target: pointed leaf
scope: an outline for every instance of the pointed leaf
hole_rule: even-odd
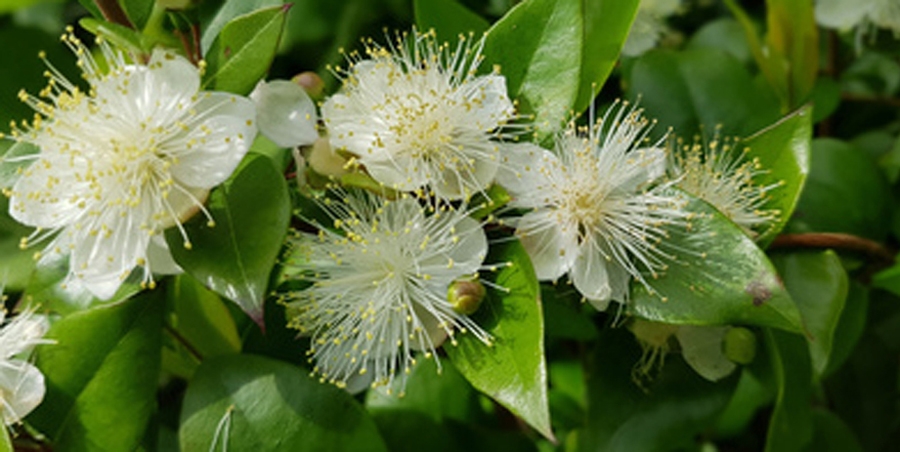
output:
[[[234,18],[225,25],[205,56],[208,65],[203,82],[204,88],[231,92],[243,95],[249,93],[268,70],[277,51],[289,6],[277,6],[260,10]]]
[[[675,259],[662,276],[655,280],[648,277],[648,283],[656,294],[652,294],[642,284],[633,284],[632,299],[627,306],[628,312],[647,319],[671,324],[714,325],[745,324],[768,326],[794,331],[801,331],[800,313],[780,282],[777,274],[766,256],[742,230],[707,203],[680,192],[686,203],[685,209],[695,214],[688,229],[684,226],[669,226],[670,238],[666,250],[674,255]]]
[[[801,337],[774,330],[765,330],[764,334],[769,360],[769,364],[776,390],[775,406],[770,419],[766,440],[765,452],[797,451],[810,442],[812,435],[812,423],[809,400],[811,392],[811,370],[809,356]]]
[[[811,107],[804,107],[768,127],[743,140],[742,144],[749,149],[745,157],[749,159],[758,159],[762,173],[754,178],[754,182],[760,186],[767,186],[778,184],[778,188],[768,191],[764,209],[779,211],[778,219],[762,233],[756,240],[761,243],[766,243],[776,236],[784,227],[795,210],[810,169],[810,153],[812,130]]]
[[[175,227],[166,232],[166,238],[175,260],[189,273],[212,290],[234,301],[259,324],[262,320],[264,296],[270,274],[286,233],[290,215],[289,196],[284,178],[267,157],[250,153],[231,178],[210,194],[208,208],[215,222],[215,227],[208,227],[206,218],[199,214],[183,225],[193,246],[191,250],[184,248],[182,236]]]
[[[57,343],[38,347],[36,363],[45,377],[47,391],[44,401],[29,418],[30,422],[54,440],[54,450],[87,450],[110,451],[135,450],[143,437],[149,420],[156,407],[156,391],[160,362],[160,343],[163,306],[162,292],[149,292],[125,302],[113,305],[105,305],[72,314],[56,322],[45,336]]]
[[[518,241],[509,241],[492,248],[486,260],[489,263],[511,263],[488,276],[492,282],[508,291],[489,289],[487,298],[473,318],[493,337],[493,345],[488,347],[473,336],[464,334],[458,337],[458,345],[443,347],[462,375],[477,389],[487,394],[526,422],[547,438],[553,438],[550,424],[547,394],[547,373],[544,355],[544,331],[539,286],[528,256]]]
[[[828,364],[830,358],[834,336],[848,295],[849,281],[838,256],[831,250],[819,253],[802,253],[780,254],[773,256],[772,261],[779,273],[784,284],[800,311],[808,337],[808,343],[813,369],[817,375],[821,376]]]
[[[529,0],[518,4],[492,26],[487,35],[483,53],[486,58],[481,67],[489,69],[498,64],[502,74],[506,77],[508,91],[511,97],[519,101],[522,112],[535,114],[534,123],[539,133],[546,134],[555,131],[566,120],[579,92],[584,26],[580,0]]]
[[[228,355],[205,360],[195,374],[187,389],[182,409],[179,436],[181,450],[192,451],[234,450],[239,451],[347,451],[352,450],[387,451],[371,419],[348,393],[334,386],[323,384],[309,376],[308,372],[284,362],[253,355]]]

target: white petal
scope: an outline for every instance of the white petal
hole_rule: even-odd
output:
[[[869,13],[877,0],[817,0],[815,7],[815,16],[818,23],[825,27],[841,30],[846,30],[860,24],[867,13]]]
[[[662,31],[663,26],[662,22],[651,14],[644,11],[639,10],[633,22],[630,30],[622,49],[622,54],[627,56],[636,57],[653,48],[656,44]]]
[[[621,171],[620,176],[624,177],[616,183],[617,189],[628,193],[632,193],[646,185],[660,178],[665,172],[668,163],[665,150],[660,148],[641,148],[630,152],[627,157],[627,163],[628,167]]]
[[[156,125],[168,125],[171,121],[172,114],[177,114],[178,106],[185,108],[190,104],[190,100],[198,91],[200,87],[200,77],[198,68],[184,58],[171,52],[160,49],[156,49],[151,56],[151,60],[147,66],[149,70],[145,73],[146,80],[141,95],[135,98],[143,105],[138,109],[149,112],[153,112],[151,118],[161,118]]]
[[[577,255],[578,250],[574,235],[577,231],[564,231],[556,221],[555,214],[552,210],[538,210],[524,215],[518,222],[516,233],[526,251],[530,255],[538,280],[556,280],[570,269]]]
[[[180,155],[177,162],[171,167],[171,172],[175,179],[189,186],[199,188],[211,188],[219,184],[229,177],[248,150],[256,135],[255,116],[255,107],[249,99],[225,93],[213,92],[207,94],[194,108],[203,117],[202,121],[191,129],[188,135],[161,145],[164,150]],[[189,150],[184,149],[183,142],[187,140],[194,140],[196,144]]]
[[[530,143],[522,143],[520,144],[506,144],[503,148],[503,157],[495,178],[496,183],[500,184],[509,194],[512,198],[509,206],[526,208],[539,206],[545,204],[543,200],[547,193],[543,193],[542,187],[547,187],[551,185],[548,175],[560,168],[561,164],[556,156],[549,151]]]
[[[723,341],[729,327],[680,326],[676,332],[676,336],[681,346],[683,358],[697,373],[707,380],[716,381],[730,374],[736,368],[736,364],[729,360],[725,355],[723,349]]]
[[[488,247],[486,235],[478,222],[470,218],[464,218],[456,224],[456,235],[460,238],[455,247],[450,250],[448,257],[454,260],[454,267],[459,275],[471,274],[476,272],[480,268],[487,253]]]
[[[70,270],[92,294],[103,300],[111,298],[134,267],[142,260],[146,261],[146,252],[150,236],[148,231],[142,229],[139,223],[141,214],[122,216],[116,211],[111,209],[102,213],[93,227],[99,231],[99,224],[106,224],[111,233],[108,237],[101,231],[95,234],[90,233],[90,228],[80,231],[73,239],[74,248],[70,256]],[[64,234],[72,232],[67,230]]]
[[[81,200],[91,198],[92,191],[87,182],[77,181],[71,176],[84,170],[62,164],[58,161],[51,161],[42,159],[32,164],[17,181],[13,186],[9,206],[9,214],[19,222],[31,226],[52,229],[70,224],[77,220],[87,209],[78,206],[78,202],[72,202],[72,197],[76,196]],[[52,183],[65,188],[68,196],[61,195],[58,191],[46,188]]]
[[[460,167],[453,169],[448,167],[442,173],[438,167],[433,168],[438,180],[432,180],[432,186],[437,196],[443,199],[457,199],[468,198],[478,191],[488,187],[494,179],[498,168],[498,152],[489,151],[468,153],[467,158],[473,159],[475,163],[460,163]]]
[[[466,117],[466,122],[471,121],[479,131],[487,132],[497,128],[511,118],[514,113],[514,107],[507,94],[505,77],[498,75],[487,75],[475,79],[464,85],[467,90],[466,97],[467,103],[471,108]]]
[[[294,147],[312,144],[319,136],[316,129],[317,115],[315,105],[304,89],[295,83],[285,80],[276,80],[269,83],[261,81],[250,95],[251,99],[256,103],[258,125],[261,132],[278,145],[282,147]]]
[[[362,157],[359,160],[365,167],[374,180],[386,186],[405,191],[409,191],[424,186],[429,182],[428,175],[428,169],[422,165],[420,160],[414,159],[404,156],[399,156],[392,159],[373,159]]]
[[[4,423],[8,426],[18,422],[36,408],[41,402],[45,393],[44,377],[38,369],[29,363],[17,360],[12,360],[0,364],[0,392],[3,396],[2,400],[2,411]]]
[[[147,250],[147,257],[148,265],[153,273],[166,275],[183,273],[183,269],[176,263],[166,242],[162,234],[158,234],[153,236],[149,243]]]
[[[580,250],[570,273],[576,288],[583,296],[593,303],[596,302],[605,307],[612,295],[612,290],[607,271],[608,262],[596,245],[593,239],[589,239],[580,246]]]

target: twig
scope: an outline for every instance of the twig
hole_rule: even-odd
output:
[[[101,12],[105,19],[111,22],[127,27],[131,29],[135,29],[135,27],[129,19],[117,0],[94,0],[95,4]]]
[[[887,263],[892,263],[894,259],[894,253],[880,243],[864,238],[850,234],[818,232],[813,233],[781,234],[770,245],[769,249],[790,248],[810,248],[823,249],[827,248],[861,253]]]
[[[198,361],[202,361],[203,357],[201,353],[184,337],[176,330],[168,324],[164,324],[164,330],[168,333],[178,342]]]

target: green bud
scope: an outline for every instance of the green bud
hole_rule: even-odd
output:
[[[724,352],[727,358],[736,363],[745,365],[750,363],[754,360],[756,352],[756,336],[751,330],[741,327],[732,327],[726,334],[724,340]]]
[[[455,312],[460,314],[469,315],[477,311],[481,304],[486,294],[485,288],[477,278],[458,279],[451,284],[448,289],[447,298],[452,307]]]

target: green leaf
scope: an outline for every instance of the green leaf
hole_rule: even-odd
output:
[[[845,422],[832,412],[819,409],[812,411],[812,417],[814,433],[812,441],[805,449],[808,452],[862,452],[864,450],[853,432]]]
[[[40,152],[39,148],[31,143],[6,140],[0,142],[0,150],[2,150],[3,157],[0,161],[0,188],[9,188],[13,186],[23,171],[35,161],[27,156],[35,156]]]
[[[45,377],[47,391],[44,401],[28,418],[31,423],[53,439],[54,450],[83,450],[112,451],[135,450],[142,438],[151,415],[155,410],[160,357],[160,336],[163,307],[161,292],[151,292],[116,305],[105,305],[72,314],[56,322],[45,336],[56,343],[38,347],[36,363]]]
[[[260,325],[263,318],[263,303],[270,274],[286,233],[290,217],[290,202],[284,177],[277,171],[269,158],[249,153],[231,178],[210,194],[208,209],[215,222],[215,227],[208,227],[206,218],[200,215],[185,223],[184,227],[192,244],[192,249],[186,249],[179,231],[173,227],[166,232],[166,238],[175,260],[189,273],[215,292],[234,301]]]
[[[838,256],[831,249],[823,252],[813,253],[805,253],[777,254],[772,257],[772,262],[778,270],[784,285],[799,308],[806,332],[813,371],[820,377],[828,365],[831,354],[834,336],[848,295],[849,281]]]
[[[578,92],[573,108],[574,112],[580,113],[588,107],[605,82],[619,58],[620,51],[627,37],[638,8],[639,0],[581,0],[583,27],[580,82]]]
[[[0,277],[0,281],[7,292],[11,290],[22,290],[27,286],[35,266],[34,254],[35,250],[23,250],[19,247],[21,238],[28,236],[33,230],[24,226],[9,216],[8,198],[4,196],[0,200]],[[4,180],[4,172],[7,168],[7,163],[0,163],[0,181]],[[7,157],[17,146],[13,145],[6,155]],[[2,181],[0,186],[4,186]]]
[[[284,0],[227,0],[221,2],[221,7],[214,13],[209,21],[201,23],[201,28],[203,31],[203,35],[201,39],[201,45],[204,55],[207,54],[213,43],[227,24],[240,16],[243,16],[256,11],[273,7],[280,7],[284,5]],[[201,7],[210,2],[201,2]]]
[[[658,134],[664,133],[670,125],[679,136],[690,136],[701,131],[701,127],[706,131],[713,131],[719,125],[723,134],[743,136],[769,125],[780,117],[778,102],[767,88],[756,85],[748,72],[740,62],[721,50],[710,48],[696,48],[678,52],[652,49],[636,61],[632,69],[627,91],[630,99],[639,99],[648,117],[657,119],[662,127],[657,127]]]
[[[588,400],[586,427],[578,439],[579,450],[613,452],[679,450],[693,450],[696,435],[707,429],[709,425],[726,406],[735,387],[738,377],[732,376],[714,384],[700,377],[680,359],[667,360],[656,378],[645,389],[635,382],[632,369],[642,356],[642,352],[633,336],[626,329],[605,329],[586,367]]]
[[[478,39],[491,26],[485,19],[454,0],[414,0],[414,6],[416,25],[423,32],[434,28],[440,40],[455,41],[458,35],[467,36],[471,33]]]
[[[654,321],[672,324],[711,325],[748,324],[774,327],[792,331],[801,331],[800,313],[779,280],[774,268],[765,255],[742,230],[707,203],[684,193],[679,193],[686,203],[685,209],[694,214],[688,231],[682,226],[669,226],[670,241],[665,250],[675,256],[667,271],[657,279],[647,279],[653,294],[640,284],[633,284],[632,298],[626,309],[632,314]]]
[[[721,18],[709,22],[705,24],[695,33],[690,38],[686,45],[689,49],[706,47],[719,49],[729,54],[736,59],[744,63],[749,62],[752,57],[750,49],[740,24],[736,20],[729,18]]]
[[[95,297],[89,290],[78,284],[67,284],[66,280],[69,273],[67,259],[61,258],[50,262],[40,262],[34,266],[24,292],[25,300],[30,304],[36,304],[43,308],[64,316],[94,306],[113,304],[126,300],[141,291],[140,278],[135,272],[126,280],[109,300],[101,300]]]
[[[769,358],[769,364],[774,380],[776,391],[775,406],[769,421],[765,452],[797,451],[809,443],[812,437],[812,424],[809,401],[811,393],[811,368],[807,349],[800,337],[773,330],[764,330],[764,336]]]
[[[757,159],[764,173],[756,176],[753,182],[761,186],[780,185],[776,189],[769,191],[764,208],[779,212],[778,219],[756,240],[764,244],[769,242],[784,228],[794,211],[800,198],[810,167],[810,153],[812,130],[810,107],[804,107],[746,138],[741,143],[750,150],[746,154],[747,159]]]
[[[847,143],[833,139],[817,139],[812,141],[811,164],[810,173],[794,214],[786,228],[788,232],[844,232],[880,241],[886,238],[890,227],[893,209],[890,188],[877,166],[867,154]]]
[[[443,348],[462,375],[476,388],[489,396],[518,416],[547,438],[552,438],[547,397],[547,374],[544,356],[544,332],[539,287],[529,258],[518,241],[509,241],[493,247],[485,261],[491,263],[509,262],[487,278],[507,291],[489,288],[487,298],[473,318],[493,339],[493,345],[488,347],[472,335],[459,335],[457,346],[447,346]]]
[[[0,452],[14,452],[13,445],[12,441],[9,435],[9,429],[5,428],[2,428],[2,432],[0,432]]]
[[[581,4],[580,0],[530,0],[518,4],[492,26],[488,33],[483,51],[485,58],[482,67],[489,68],[499,64],[501,73],[506,77],[507,87],[511,97],[518,100],[522,112],[535,114],[534,123],[538,133],[545,135],[556,130],[564,123],[579,93],[584,26]]]
[[[143,29],[151,15],[154,6],[155,0],[120,0],[120,4],[128,17],[138,30]]]
[[[758,410],[772,403],[774,396],[774,390],[769,390],[746,366],[740,373],[740,379],[733,395],[727,406],[717,420],[715,430],[721,437],[731,437],[739,435],[746,430],[755,417]]]
[[[132,52],[148,54],[151,46],[143,42],[143,36],[137,31],[131,28],[118,24],[87,17],[79,20],[79,25],[93,34],[98,36],[102,36],[121,49],[126,49]]]
[[[303,370],[284,362],[253,355],[230,355],[204,360],[189,385],[183,402],[179,440],[181,450],[192,451],[233,450],[240,451],[345,451],[354,450],[387,451],[372,421],[348,393],[336,387],[320,383]]]
[[[205,88],[231,92],[243,95],[249,93],[268,70],[277,51],[287,12],[289,7],[276,6],[236,17],[228,22],[212,44],[206,56],[208,66],[202,83]]]
[[[869,302],[870,289],[859,282],[851,280],[847,299],[835,332],[831,352],[825,374],[829,375],[841,367],[846,362],[862,336],[865,329]]]
[[[795,108],[807,100],[815,84],[819,68],[819,45],[818,28],[815,21],[813,9],[813,0],[767,0],[767,31],[766,42],[767,64],[784,66],[786,79],[777,83],[785,88],[784,109]]]

